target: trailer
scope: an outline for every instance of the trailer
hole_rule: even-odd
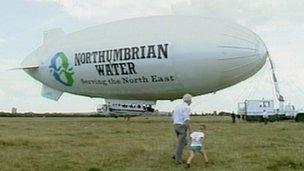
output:
[[[246,100],[243,102],[239,102],[238,104],[238,108],[237,113],[240,115],[244,115],[247,121],[262,121],[264,112],[266,112],[268,116],[270,121],[280,120],[287,119],[292,119],[296,117],[297,116],[297,112],[294,106],[290,104],[285,105],[285,101],[283,96],[281,95],[279,87],[277,78],[275,74],[275,70],[274,65],[271,59],[268,54],[268,59],[270,64],[274,86],[275,91],[276,95],[276,99],[279,103],[279,108],[277,109],[274,108],[274,100]],[[302,116],[300,115],[297,117],[299,118]]]
[[[267,100],[261,99],[263,100],[245,100],[244,102],[240,102],[238,103],[238,107],[237,114],[245,117],[247,121],[262,121],[264,112],[266,112],[269,117],[269,118],[273,118],[276,113],[275,114],[274,104],[274,100]]]

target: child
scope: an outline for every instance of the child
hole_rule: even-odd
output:
[[[204,135],[204,133],[200,130],[196,131],[195,131],[190,134],[191,142],[189,149],[190,155],[187,161],[187,168],[190,168],[191,162],[195,155],[195,153],[200,153],[203,157],[206,164],[208,164],[208,160],[204,145],[203,141]],[[202,125],[203,129],[205,130],[205,125]]]

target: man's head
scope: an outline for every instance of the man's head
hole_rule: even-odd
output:
[[[192,95],[188,94],[185,94],[183,97],[183,101],[189,105],[192,103]]]

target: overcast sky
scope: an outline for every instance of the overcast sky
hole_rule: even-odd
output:
[[[59,27],[68,33],[99,24],[127,18],[157,15],[193,15],[222,18],[238,23],[256,32],[265,42],[276,65],[281,91],[286,100],[299,108],[304,108],[304,81],[303,77],[304,69],[304,0],[257,0],[253,1],[249,0],[150,0],[25,0],[0,0],[0,7],[0,107],[0,111],[10,111],[13,106],[22,112],[81,112],[94,111],[97,104],[103,103],[103,99],[92,99],[65,93],[58,102],[51,101],[40,96],[41,84],[31,78],[22,71],[6,71],[6,69],[18,67],[21,61],[32,51],[42,44],[42,31]],[[236,111],[238,101],[247,99],[274,98],[274,91],[268,64],[260,72],[251,78],[239,84],[216,93],[195,97],[192,107],[194,112],[226,111]],[[170,110],[179,102],[160,101],[156,107],[161,110]]]

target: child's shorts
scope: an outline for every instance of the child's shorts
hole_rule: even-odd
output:
[[[200,153],[201,149],[201,146],[190,146],[189,149],[190,150],[194,152]]]

